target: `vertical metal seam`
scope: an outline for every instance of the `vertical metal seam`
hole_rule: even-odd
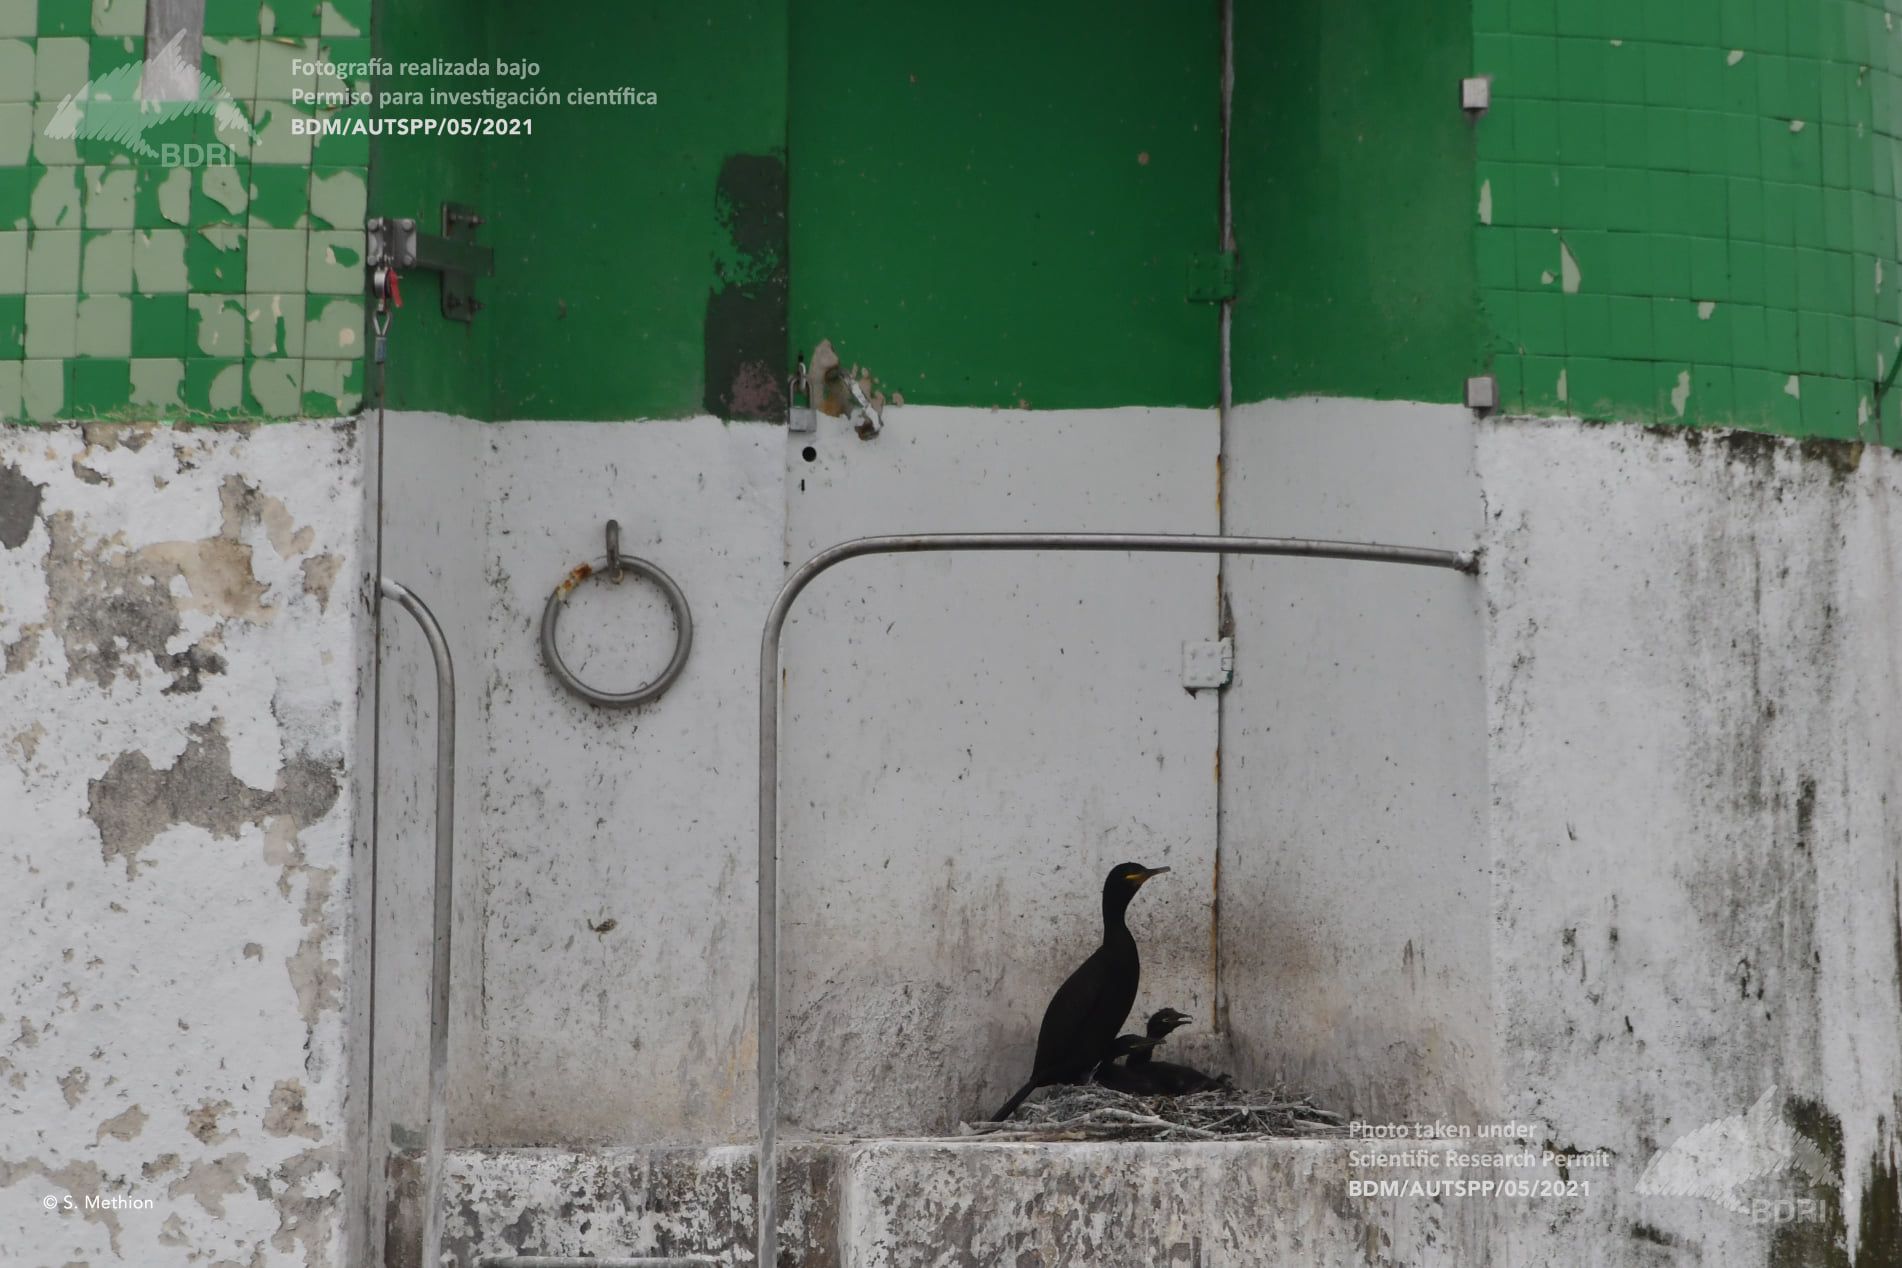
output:
[[[1222,764],[1224,730],[1226,723],[1226,689],[1217,689],[1215,696],[1214,818],[1210,916],[1211,968],[1211,1028],[1218,1037],[1227,1034],[1227,1010],[1222,988],[1223,952],[1221,894],[1225,803]],[[1234,76],[1234,0],[1219,0],[1220,36],[1220,128],[1219,249],[1226,253],[1235,251],[1232,196],[1232,133]],[[1218,312],[1219,367],[1218,446],[1216,469],[1217,534],[1227,535],[1229,526],[1227,486],[1233,404],[1232,331],[1235,297],[1239,292],[1239,266],[1235,293],[1221,301]],[[1228,581],[1226,555],[1217,555],[1215,618],[1218,639],[1225,636]]]

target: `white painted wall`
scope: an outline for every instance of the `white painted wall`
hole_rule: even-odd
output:
[[[1228,561],[1225,586],[1235,627],[1237,674],[1223,698],[1222,934],[1224,1004],[1236,1062],[1251,1082],[1279,1080],[1370,1116],[1470,1114],[1497,1099],[1493,1068],[1482,658],[1479,582],[1444,570],[1367,563],[1238,558]],[[1482,513],[1470,411],[1448,406],[1306,398],[1238,406],[1227,440],[1226,531],[1240,535],[1307,536],[1470,550],[1476,546]]]
[[[228,1262],[256,1265],[341,1265],[361,1255],[361,1230],[344,1192],[362,1185],[360,1025],[364,942],[351,856],[358,820],[359,689],[368,661],[363,451],[354,423],[315,422],[252,428],[49,427],[0,429],[0,520],[24,533],[0,545],[0,823],[7,824],[0,901],[0,956],[8,965],[0,1055],[0,1240],[9,1262],[66,1264]],[[149,1200],[149,1209],[87,1210],[87,1198]]]

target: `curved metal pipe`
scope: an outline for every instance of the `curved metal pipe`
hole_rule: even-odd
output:
[[[780,645],[784,624],[797,597],[820,574],[846,560],[871,555],[951,551],[1063,551],[1228,554],[1370,561],[1442,568],[1469,574],[1478,571],[1475,552],[1292,538],[1266,538],[1207,535],[1012,532],[913,534],[864,537],[840,543],[816,554],[787,577],[766,618],[761,644],[758,857],[758,998],[757,1018],[759,1156],[756,1181],[757,1265],[768,1268],[777,1263],[777,1174],[778,1070],[777,789]]]
[[[446,1140],[446,1095],[453,902],[455,744],[455,697],[453,661],[443,631],[426,604],[406,587],[388,578],[380,578],[380,594],[401,606],[421,627],[434,661],[437,685],[437,760],[435,820],[435,874],[433,892],[433,937],[430,986],[429,1118],[426,1149],[423,1265],[435,1268],[440,1263],[441,1241],[440,1189]]]

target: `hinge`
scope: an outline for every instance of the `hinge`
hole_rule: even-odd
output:
[[[1236,295],[1237,254],[1233,250],[1199,254],[1191,259],[1188,298],[1194,302],[1220,302],[1234,299]]]
[[[471,207],[447,202],[442,205],[442,235],[419,234],[416,220],[405,218],[372,219],[366,223],[369,265],[387,265],[401,271],[415,269],[435,271],[441,275],[441,306],[444,317],[468,323],[484,305],[474,297],[474,278],[494,276],[494,250],[474,243],[475,232],[485,219]]]

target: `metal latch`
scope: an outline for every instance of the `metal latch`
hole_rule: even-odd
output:
[[[441,274],[441,308],[445,318],[468,323],[484,305],[474,297],[474,278],[494,276],[494,250],[474,243],[475,230],[485,221],[476,210],[463,204],[444,202],[441,213],[442,235],[420,234],[414,218],[379,218],[368,221],[368,260],[372,266],[387,265],[403,271],[420,268]]]
[[[1237,254],[1231,250],[1196,255],[1191,261],[1187,297],[1194,302],[1221,302],[1236,298],[1236,282]]]

